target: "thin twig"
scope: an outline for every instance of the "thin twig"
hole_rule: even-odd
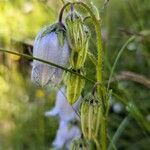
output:
[[[113,79],[110,81],[111,83],[119,80],[130,80],[141,84],[149,88],[150,88],[150,79],[147,78],[143,75],[128,71],[123,71]]]
[[[135,32],[132,32],[124,28],[120,29],[120,32],[124,33],[129,36],[133,36],[133,35],[142,37],[143,39],[144,35],[143,34]]]

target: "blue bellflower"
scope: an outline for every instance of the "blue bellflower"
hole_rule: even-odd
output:
[[[44,60],[46,61],[50,61],[51,62],[65,67],[67,65],[69,58],[69,53],[70,55],[68,43],[65,36],[65,27],[61,24],[58,23],[51,26],[46,27],[40,32],[39,33],[35,39],[34,45],[33,48],[33,56]],[[47,64],[36,60],[34,60],[33,63],[31,77],[32,82],[38,85],[43,87],[49,83],[56,85],[60,83],[62,79],[63,70],[60,69]]]

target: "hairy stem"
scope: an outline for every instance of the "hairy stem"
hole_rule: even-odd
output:
[[[97,39],[97,49],[98,59],[96,69],[96,76],[97,82],[102,83],[103,79],[102,77],[103,63],[103,49],[102,40],[101,29],[101,25],[99,21],[91,10],[85,3],[79,2],[75,2],[74,5],[79,4],[77,5],[81,5],[84,9],[86,9],[89,14],[90,14],[91,18],[92,19],[95,26],[95,28]],[[104,112],[103,111],[104,106],[102,106],[101,109],[101,128],[100,126],[101,144],[102,150],[106,150],[107,146],[107,123],[106,121],[107,119]],[[97,86],[97,90],[98,96],[102,99],[100,100],[104,101],[102,98],[102,90],[100,85]]]
[[[63,8],[62,8],[60,12],[59,19],[60,23],[62,21],[63,13],[65,9],[68,5],[79,5],[81,6],[90,14],[91,18],[92,19],[95,26],[96,35],[97,39],[97,49],[98,59],[96,69],[96,78],[97,82],[98,82],[102,83],[103,79],[102,78],[103,62],[103,51],[102,40],[101,29],[101,25],[99,21],[89,7],[89,6],[82,2],[76,2],[72,3],[69,3],[65,4]],[[104,113],[103,110],[104,106],[102,106],[101,108],[102,118],[104,119],[101,119],[101,130],[100,130],[102,150],[106,150],[107,140],[107,124],[106,120],[107,120],[105,115],[105,111]],[[102,88],[99,84],[97,87],[97,91],[98,97],[103,101],[103,105],[104,103]]]

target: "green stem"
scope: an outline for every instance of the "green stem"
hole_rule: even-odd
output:
[[[44,63],[48,64],[57,68],[59,68],[63,70],[67,71],[73,74],[77,75],[86,80],[92,83],[96,83],[94,81],[80,74],[69,69],[54,63],[40,59],[40,58],[35,57],[25,54],[12,51],[7,50],[0,48],[0,51],[5,53],[9,53],[15,55],[24,57],[24,58],[32,60],[33,59]]]
[[[97,150],[100,150],[101,149],[99,143],[96,138],[94,140]]]
[[[101,29],[101,25],[99,21],[89,7],[89,6],[82,2],[75,2],[73,3],[72,4],[73,5],[79,5],[83,7],[90,15],[92,19],[95,26],[95,28],[97,39],[97,49],[98,59],[96,69],[96,74],[97,82],[103,83],[102,82],[102,78],[103,62],[103,49],[102,42]],[[101,124],[102,124],[101,127],[102,128],[101,131],[100,135],[101,135],[102,150],[106,150],[107,140],[107,130],[106,126],[107,126],[105,113],[102,111],[104,110],[103,107],[105,106],[102,106],[101,108],[102,118],[104,118],[100,120],[102,121]],[[102,98],[102,88],[99,84],[99,86],[97,86],[97,91],[98,97],[100,97],[103,102],[104,100]],[[61,22],[63,15],[64,9],[69,5],[72,3],[67,3],[62,9],[60,13],[59,21]]]
[[[60,11],[59,16],[59,20],[57,21],[62,22],[63,14],[65,9],[70,5],[72,4],[69,2],[65,4]]]
[[[126,42],[121,48],[116,58],[112,68],[111,71],[108,82],[107,91],[109,89],[110,83],[111,80],[115,69],[118,61],[121,55],[125,49],[128,44],[135,39],[135,36],[133,36],[129,38]]]
[[[150,127],[148,122],[144,117],[144,116],[138,108],[134,103],[131,102],[133,101],[127,101],[115,93],[113,93],[111,94],[115,97],[121,102],[128,108],[128,111],[134,119],[138,122],[140,126],[144,128],[149,134],[150,132]]]
[[[102,133],[101,137],[102,149],[102,150],[106,150],[107,148],[107,125],[106,118],[104,115],[103,118],[101,120],[102,124],[101,125],[101,135]]]
[[[78,4],[85,8],[90,15],[92,19],[95,26],[96,33],[97,37],[97,44],[98,60],[97,69],[96,67],[97,71],[97,76],[96,74],[97,79],[97,82],[101,82],[102,84],[102,72],[103,66],[102,68],[103,62],[103,49],[102,42],[101,29],[100,31],[101,27],[99,20],[98,21],[94,14],[91,10],[85,3],[79,2],[75,2],[72,4],[76,4],[74,5]]]
[[[100,118],[100,129],[101,143],[101,148],[102,150],[106,150],[107,148],[107,126],[106,117],[103,112],[103,108],[101,105],[100,111],[101,109]]]
[[[62,22],[63,14],[64,10],[68,7],[66,6],[73,5],[80,5],[87,10],[87,11],[90,15],[92,19],[95,26],[96,33],[97,37],[97,46],[98,58],[98,62],[96,70],[97,74],[96,76],[97,78],[97,82],[103,83],[102,82],[102,74],[103,66],[102,68],[103,62],[103,49],[102,42],[101,29],[100,31],[101,27],[99,20],[98,21],[94,14],[91,10],[85,3],[81,2],[75,2],[73,3],[66,3],[61,10],[59,16],[59,22]],[[99,85],[98,87],[100,87]]]
[[[102,77],[103,63],[103,49],[102,40],[101,29],[101,25],[99,21],[99,19],[98,21],[94,14],[91,10],[85,3],[79,2],[75,2],[74,4],[76,5],[77,4],[81,5],[84,9],[85,8],[90,15],[92,19],[95,26],[95,28],[97,39],[97,49],[98,59],[96,69],[96,74],[97,82],[102,83],[103,79]],[[103,111],[104,106],[102,106],[101,109],[101,125],[100,129],[101,141],[102,150],[106,150],[107,148],[107,125],[105,113]],[[102,92],[100,84],[98,87],[97,85],[97,90],[98,98],[99,96],[102,100]]]
[[[95,26],[95,28],[97,39],[97,50],[98,58],[96,70],[96,74],[97,82],[102,83],[103,79],[102,77],[103,63],[103,49],[102,42],[101,29],[101,25],[99,21],[99,19],[98,21],[94,14],[89,7],[85,4],[81,2],[76,2],[76,4],[79,4],[85,8],[89,13],[92,19]],[[106,150],[107,148],[107,127],[106,116],[104,115],[105,113],[103,111],[103,105],[101,108],[101,128],[100,126],[101,144],[102,150]],[[99,97],[102,98],[101,86],[99,86],[101,85],[97,86],[97,92]]]
[[[65,4],[65,1],[63,0],[60,1],[64,4]]]
[[[125,118],[121,123],[119,127],[115,133],[109,145],[108,150],[111,150],[114,144],[115,146],[118,139],[119,139],[125,129],[129,123],[129,116],[128,116],[126,117]]]

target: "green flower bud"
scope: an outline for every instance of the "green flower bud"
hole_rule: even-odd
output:
[[[67,93],[67,99],[70,104],[74,104],[78,99],[81,94],[83,88],[85,84],[85,80],[79,76],[74,74],[69,73],[66,75],[66,79]],[[79,72],[82,76],[83,75],[83,71],[79,70],[78,74]]]
[[[82,132],[85,138],[90,139],[88,140],[95,139],[97,137],[100,125],[100,112],[101,114],[100,106],[100,102],[91,94],[89,94],[89,95],[85,97],[81,105],[81,126]]]
[[[86,35],[86,39],[85,37],[84,40],[82,44],[82,49],[81,47],[80,51],[77,52],[72,50],[71,53],[70,64],[71,62],[72,67],[76,68],[74,69],[79,69],[84,66],[85,61],[86,59],[88,48],[89,45],[88,45],[90,34],[88,29],[84,26],[84,31]]]
[[[81,18],[80,14],[73,10],[73,11],[70,12],[66,18],[66,22],[67,32],[68,41],[71,49],[71,54],[70,63],[72,67],[73,68],[77,70],[84,66],[84,63],[87,55],[88,45],[90,35],[89,31],[85,25],[84,25],[82,17]]]
[[[81,45],[78,45],[82,42],[78,40],[84,36],[82,36],[83,34],[83,26],[82,17],[77,12],[73,10],[72,12],[71,10],[65,20],[66,25],[67,29],[67,34],[70,47],[72,49],[76,51],[79,51],[81,47]]]

